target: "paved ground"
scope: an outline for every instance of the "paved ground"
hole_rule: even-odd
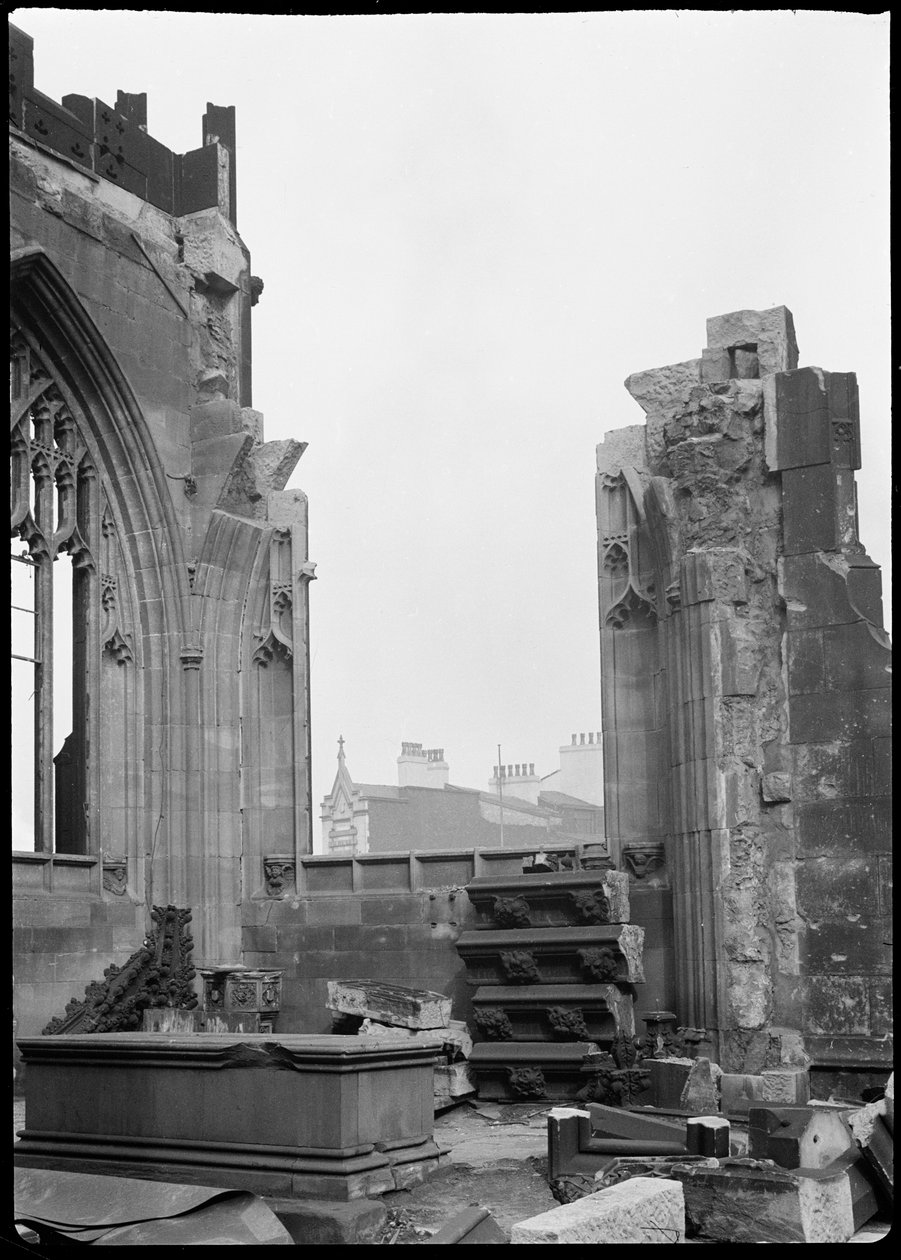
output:
[[[446,1152],[438,1172],[424,1185],[382,1196],[390,1217],[382,1242],[408,1245],[421,1243],[471,1204],[487,1208],[508,1236],[513,1224],[556,1206],[547,1184],[546,1113],[550,1105],[525,1104],[501,1107],[495,1103],[462,1103],[436,1117],[435,1140]],[[871,1220],[850,1242],[874,1242],[884,1240],[890,1229],[889,1220]],[[14,1132],[24,1127],[24,1101],[14,1100]]]

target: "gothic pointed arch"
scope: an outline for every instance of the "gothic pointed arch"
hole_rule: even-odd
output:
[[[11,254],[11,534],[24,542],[46,610],[34,623],[44,626],[44,643],[36,647],[35,848],[94,854],[109,849],[133,855],[137,884],[149,806],[164,789],[146,773],[148,733],[168,723],[172,701],[168,662],[187,625],[187,581],[182,542],[163,466],[137,399],[107,343],[65,277],[43,249],[33,246]],[[52,567],[57,558],[67,551],[73,562],[73,731],[56,757],[40,728],[52,699],[39,676],[52,677]]]

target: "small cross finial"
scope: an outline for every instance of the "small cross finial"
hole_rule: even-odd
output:
[[[345,742],[343,736],[339,736],[338,742],[339,746],[339,750],[338,755],[339,759],[343,759],[344,755],[344,744]]]

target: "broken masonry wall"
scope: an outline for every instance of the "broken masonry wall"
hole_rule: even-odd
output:
[[[114,106],[72,95],[59,105],[33,88],[32,40],[10,27],[10,200],[12,352],[21,411],[13,437],[13,456],[25,503],[40,471],[33,409],[46,404],[71,427],[80,455],[78,540],[85,608],[72,811],[62,775],[56,781],[61,820],[85,814],[74,835],[38,828],[35,853],[15,855],[17,1013],[21,1035],[35,1033],[109,963],[123,963],[140,941],[152,903],[192,907],[197,962],[239,960],[241,948],[241,906],[266,853],[307,854],[312,846],[310,759],[308,591],[314,568],[308,558],[306,495],[284,488],[306,445],[292,439],[267,443],[250,391],[250,310],[261,288],[235,225],[234,111],[207,106],[200,150],[174,155],[146,133],[146,101],[121,92]],[[127,915],[103,888],[101,870],[106,856],[119,858],[132,907]],[[12,531],[33,554],[42,541],[26,513]],[[30,834],[12,842],[15,850],[31,847]]]
[[[681,1023],[715,1029],[725,1070],[757,1072],[767,1059],[811,1056],[821,1071],[888,1064],[886,918],[890,655],[881,620],[879,571],[857,541],[853,478],[860,442],[854,375],[799,368],[791,314],[777,309],[737,312],[708,321],[708,345],[700,359],[632,375],[625,385],[646,412],[646,424],[609,433],[598,449],[599,600],[608,842],[624,866],[664,858],[673,889],[676,1010]]]

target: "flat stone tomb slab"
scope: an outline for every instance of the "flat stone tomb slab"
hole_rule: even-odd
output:
[[[527,1102],[533,1099],[572,1100],[585,1083],[581,1068],[585,1056],[597,1049],[592,1043],[582,1042],[560,1043],[483,1043],[475,1044],[469,1063],[478,1080],[479,1099]]]
[[[520,875],[503,878],[479,875],[466,887],[467,894],[477,914],[476,928],[496,929],[528,927],[571,926],[628,922],[630,915],[628,890],[629,878],[626,872],[592,871]]]
[[[17,1165],[140,1177],[237,1188],[271,1196],[349,1200],[420,1182],[437,1166],[438,1150],[433,1140],[433,1066],[442,1042],[377,1042],[364,1038],[328,1035],[218,1034],[180,1035],[121,1033],[29,1038],[19,1042],[26,1070],[26,1127],[14,1151]]]
[[[635,1035],[634,1004],[630,993],[624,993],[613,984],[592,985],[487,985],[479,988],[472,999],[476,1027],[487,1040],[540,1041],[567,1041],[577,1037],[595,1042],[603,1047],[609,1046],[619,1031],[630,1038]]]
[[[480,985],[620,983],[641,983],[645,980],[642,966],[643,928],[630,924],[583,927],[466,931],[458,939],[457,949],[467,968],[467,982]]]

